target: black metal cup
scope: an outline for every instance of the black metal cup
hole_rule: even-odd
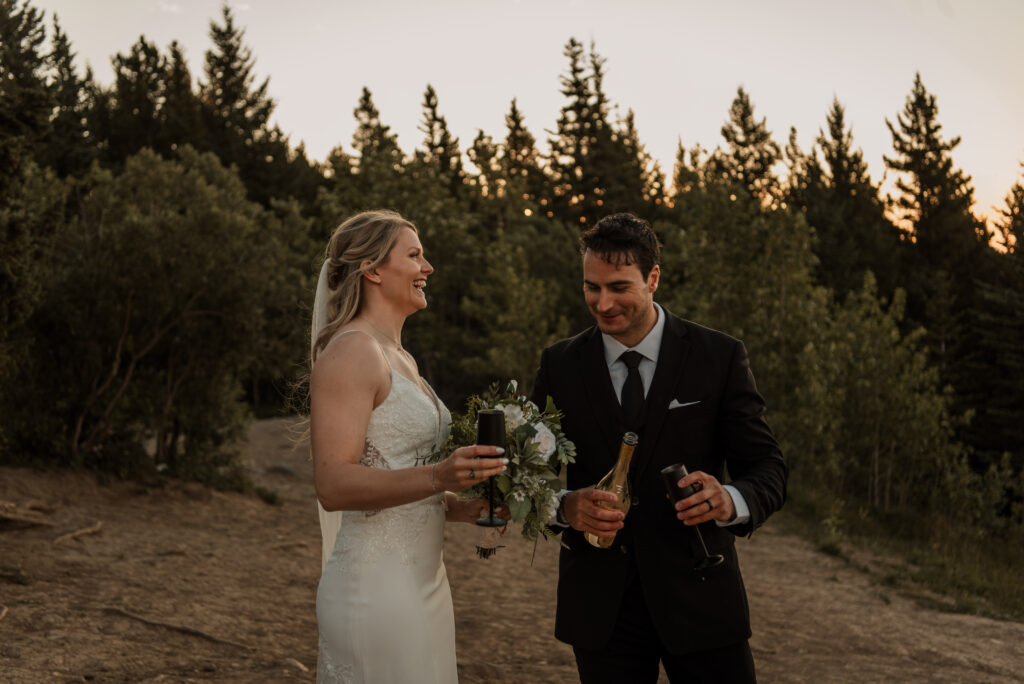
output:
[[[669,499],[675,503],[692,495],[698,491],[692,484],[684,488],[678,486],[679,481],[688,475],[688,471],[684,464],[678,463],[665,467],[660,471],[664,481]]]
[[[700,489],[692,484],[680,489],[677,483],[689,473],[684,464],[678,463],[663,468],[660,472],[664,480],[668,498],[674,503],[691,496]],[[704,555],[695,565],[694,570],[703,571],[724,563],[724,556],[720,554],[710,554],[704,540],[700,530],[697,526],[693,526],[693,530],[696,534]]]
[[[477,412],[477,433],[476,444],[506,448],[505,420],[505,413],[499,409],[482,409]],[[488,492],[489,508],[488,515],[476,520],[477,525],[487,527],[504,527],[509,521],[494,514],[494,481],[493,477],[488,480]]]
[[[498,409],[481,409],[477,415],[477,431],[476,444],[502,447],[506,447],[505,422],[504,412]]]

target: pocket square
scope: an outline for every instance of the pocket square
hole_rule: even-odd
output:
[[[685,407],[695,405],[701,402],[700,400],[681,403],[678,400],[674,399],[668,404],[668,409],[671,410],[677,408]]]

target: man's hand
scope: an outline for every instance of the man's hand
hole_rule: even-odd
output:
[[[613,538],[616,532],[623,527],[624,514],[617,510],[605,508],[597,503],[602,502],[616,503],[617,499],[615,494],[601,490],[596,490],[593,486],[573,491],[565,495],[563,502],[563,509],[565,517],[571,527],[585,533],[591,533],[599,537]]]
[[[692,484],[697,491],[692,495],[675,503],[677,517],[687,525],[694,525],[713,520],[725,522],[731,521],[736,515],[734,504],[731,496],[715,477],[701,471],[696,471],[689,474],[678,482],[679,488],[684,488]]]

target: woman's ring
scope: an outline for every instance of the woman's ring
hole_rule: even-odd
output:
[[[475,472],[472,468],[469,472],[469,479],[475,479]]]

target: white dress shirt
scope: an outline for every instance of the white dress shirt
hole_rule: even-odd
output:
[[[649,391],[656,370],[665,324],[664,310],[656,302],[657,321],[647,335],[636,346],[628,347],[609,335],[602,333],[605,357],[613,387],[617,398],[621,401],[621,394],[628,370],[626,363],[619,358],[626,351],[636,351],[643,357],[638,366],[645,397]],[[724,489],[728,492],[732,499],[736,515],[729,523],[716,520],[716,525],[723,526],[746,523],[749,519],[749,508],[740,492],[732,485],[723,485]]]

